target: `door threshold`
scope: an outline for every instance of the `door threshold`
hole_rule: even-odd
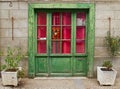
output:
[[[86,77],[36,77],[33,79],[89,79]]]

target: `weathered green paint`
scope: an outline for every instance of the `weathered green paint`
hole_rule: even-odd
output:
[[[94,8],[95,10],[94,5],[90,5],[89,14],[89,26],[88,39],[88,77],[93,77],[94,61],[94,40],[95,36],[94,38],[95,34],[95,26],[94,21],[95,23],[94,19],[95,21],[95,14],[94,10],[95,12]]]
[[[70,57],[58,57],[60,58],[56,57],[52,57],[51,60],[51,73],[71,73],[71,62]]]
[[[47,57],[36,57],[36,61],[35,59],[36,63],[35,62],[36,66],[36,72],[39,73],[48,73],[48,67],[47,60],[48,62]]]
[[[94,52],[94,14],[94,4],[67,4],[59,3],[56,3],[52,4],[30,4],[29,7],[29,34],[28,38],[29,42],[28,42],[29,60],[29,75],[30,77],[39,76],[54,76],[58,75],[63,76],[77,76],[84,75],[89,77],[93,77],[93,70]],[[72,16],[72,20],[73,20],[72,24],[71,41],[71,54],[66,55],[64,54],[51,54],[51,30],[51,12],[56,10],[57,12],[57,9],[62,10],[62,11],[66,9],[72,11],[73,11]],[[87,26],[86,28],[87,32],[86,45],[86,54],[81,54],[81,55],[74,53],[76,52],[75,48],[76,42],[75,43],[76,35],[76,21],[75,19],[76,13],[73,13],[80,10],[87,11]],[[36,45],[37,42],[36,37],[37,31],[35,17],[35,10],[38,11],[44,11],[44,9],[47,13],[47,53],[45,54],[37,54],[37,50]]]
[[[74,75],[79,75],[80,77],[81,74],[86,76],[87,72],[86,69],[87,71],[87,64],[86,60],[87,62],[86,58],[76,57],[75,56],[74,64],[74,68],[75,66],[74,71]]]
[[[78,8],[82,9],[86,9],[90,8],[92,4],[87,4],[83,3],[85,4],[81,3],[83,4],[77,3],[79,4],[74,4],[60,3],[52,3],[46,4],[42,4],[36,3],[38,4],[31,4],[33,8],[37,9],[41,9],[39,8],[44,9],[59,9],[57,8],[64,9],[66,8],[71,9],[78,9]]]
[[[47,43],[47,49],[48,61],[48,75],[50,75],[51,65],[50,55],[51,51],[51,46],[50,48],[51,40],[51,30],[50,32],[51,28],[51,23],[48,21],[51,21],[51,18],[48,17],[51,17],[51,13],[48,13],[47,16],[47,40],[48,38]]]
[[[34,48],[33,47],[35,46],[31,45],[33,42],[33,38],[35,37],[33,37],[34,23],[34,10],[31,6],[30,4],[29,6],[29,10],[28,8],[29,12],[28,10],[29,14],[28,12],[28,19],[29,17],[28,21],[29,25],[28,23],[28,30],[29,28],[28,33],[28,49],[29,63],[29,68],[28,66],[29,70],[28,68],[29,72],[29,77],[34,77],[35,75],[35,61],[34,56],[35,58],[34,53]]]

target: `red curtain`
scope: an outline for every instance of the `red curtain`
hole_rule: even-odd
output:
[[[46,13],[41,12],[37,14],[37,52],[40,53],[46,53]]]

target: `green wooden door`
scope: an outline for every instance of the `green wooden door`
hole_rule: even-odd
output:
[[[87,58],[82,56],[88,55],[87,54],[87,47],[86,49],[87,43],[87,25],[87,12],[85,11],[81,11],[77,12],[77,11],[73,13],[72,10],[67,11],[63,10],[59,11],[52,11],[52,10],[48,12],[42,11],[37,11],[36,14],[37,31],[36,32],[37,36],[36,45],[37,48],[36,49],[38,56],[36,57],[35,58],[36,71],[36,75],[51,76],[67,76],[82,75],[86,75],[87,67]]]
[[[29,21],[28,28],[29,26],[28,43],[29,64],[29,77],[42,76],[87,76],[92,77],[93,75],[93,69],[94,49],[94,4],[87,3],[77,4],[67,4],[63,3],[47,4],[31,3],[33,4],[29,4]]]

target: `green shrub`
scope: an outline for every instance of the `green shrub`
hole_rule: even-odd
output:
[[[9,47],[8,47],[7,51],[7,55],[5,57],[5,64],[3,65],[7,70],[8,71],[16,71],[18,68],[20,62],[24,57],[25,56],[22,52],[22,51],[20,47],[16,48],[13,48],[13,49]]]
[[[120,39],[117,35],[117,37],[111,36],[110,31],[108,31],[107,36],[105,38],[106,43],[105,41],[109,54],[110,52],[110,56],[112,56],[112,57],[117,55],[120,49]]]

